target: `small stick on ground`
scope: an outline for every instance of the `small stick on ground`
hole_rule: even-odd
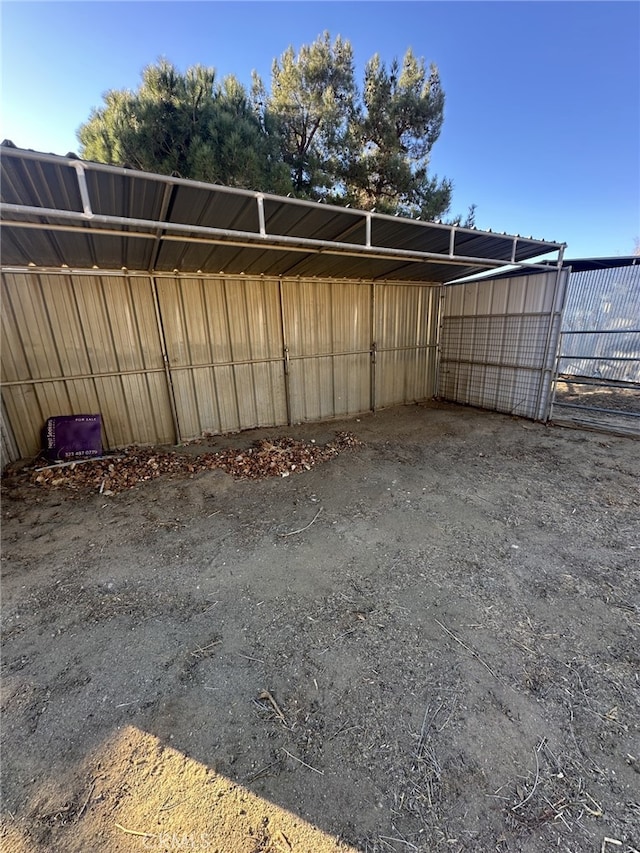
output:
[[[222,640],[216,640],[204,647],[197,646],[195,650],[190,652],[191,655],[197,657],[205,654],[209,650],[213,648],[213,647],[222,643]]]
[[[168,800],[166,800],[162,807],[159,808],[159,812],[169,811],[188,801],[185,799],[176,803],[168,804]]]
[[[438,619],[433,620],[453,639],[462,647],[470,653],[481,665],[485,667],[490,674],[504,686],[504,683],[500,677],[481,657],[477,652],[465,643],[456,635],[442,623]]]
[[[92,796],[95,789],[96,784],[95,779],[91,785],[89,792],[85,801],[75,818],[76,823],[80,819],[86,808]]]
[[[239,656],[248,660],[261,663],[263,664],[266,662],[262,659],[259,659],[255,657],[249,656],[242,653],[238,653]]]
[[[536,771],[533,786],[530,792],[523,800],[512,807],[512,812],[520,808],[529,801],[535,792],[539,781],[539,772],[540,770],[538,754],[540,749],[544,747],[546,738],[543,738],[534,751],[536,763]]]
[[[325,649],[320,652],[320,654],[324,654],[336,643],[341,639],[355,632],[357,628],[351,628],[337,636]]]
[[[272,694],[268,690],[264,690],[259,694],[258,699],[262,701],[268,701],[271,705],[276,714],[286,726],[286,719],[284,714],[277,703]]]
[[[418,847],[412,843],[404,839],[395,837],[387,836],[383,836],[381,835],[377,837],[384,842],[390,841],[396,843],[404,844],[414,850],[418,850]]]
[[[301,759],[292,754],[286,749],[282,747],[282,751],[291,758],[314,772],[318,773],[320,775],[324,775],[324,770],[320,770],[310,765]]]
[[[124,827],[116,822],[115,827],[127,834],[133,835],[135,836],[149,838],[153,838],[157,837],[157,834],[139,831],[129,829]]]
[[[323,509],[321,506],[320,508],[314,517],[311,522],[304,527],[287,533],[279,534],[283,537],[286,537],[298,534],[306,530],[314,523],[321,513]]]
[[[276,759],[276,760],[267,765],[263,767],[247,778],[246,782],[249,784],[266,775],[275,775],[273,774],[268,774],[271,768],[281,765],[282,759]]]
[[[125,457],[121,455],[116,456],[98,456],[84,459],[80,458],[68,461],[55,463],[48,465],[39,467],[35,469],[36,472],[40,472],[46,470],[56,469],[66,467],[72,467],[76,465],[90,463],[90,462],[111,461],[119,460]]]
[[[292,846],[288,839],[282,831],[283,830],[278,830],[277,835],[278,839],[278,843],[283,842],[287,850],[292,850]]]

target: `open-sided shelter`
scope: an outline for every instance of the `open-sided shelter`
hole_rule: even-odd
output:
[[[5,146],[1,150],[2,280],[2,403],[4,460],[37,454],[44,422],[53,415],[100,413],[103,419],[105,448],[138,443],[175,443],[208,434],[340,417],[437,396],[455,400],[474,372],[473,353],[485,347],[484,399],[495,408],[540,419],[546,413],[545,378],[561,304],[563,244],[445,224],[408,219],[136,171]],[[557,255],[557,267],[545,266],[523,286],[515,282],[446,286],[448,282],[479,272],[526,264],[551,252]]]

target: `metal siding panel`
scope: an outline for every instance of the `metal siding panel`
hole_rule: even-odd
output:
[[[20,375],[14,375],[15,379],[39,378],[59,376],[61,369],[47,308],[42,290],[40,277],[6,275],[5,280],[7,285],[6,292],[12,314],[7,330],[7,341],[3,340],[3,368],[4,366],[4,353],[8,350],[11,355],[15,354],[20,363]],[[18,361],[12,363],[14,369],[18,367]],[[10,381],[8,376],[4,381]],[[14,327],[11,320],[15,322]]]
[[[69,410],[60,412],[62,414],[98,413],[102,414],[102,407],[96,391],[95,383],[93,379],[78,379],[74,380],[65,380],[65,388],[68,400]]]
[[[27,356],[23,346],[18,323],[13,310],[13,303],[16,302],[19,308],[20,304],[19,293],[15,293],[14,289],[19,291],[24,276],[3,275],[2,274],[2,298],[0,316],[0,320],[2,332],[1,341],[2,348],[0,362],[2,382],[6,382],[30,378],[30,372]]]
[[[563,317],[563,342],[560,372],[581,376],[603,378],[613,381],[640,383],[640,335],[637,331],[640,327],[640,265],[570,273],[566,303]],[[570,333],[593,329],[592,335]],[[629,361],[615,361],[616,357],[633,360]],[[619,330],[619,334],[609,334],[615,330]]]
[[[200,371],[194,370],[172,371],[172,380],[174,392],[174,397],[182,440],[199,437],[202,433],[200,415],[198,409],[194,386],[196,382],[203,383],[203,377]],[[212,421],[210,427],[212,433],[222,432],[218,422]],[[210,369],[203,369],[208,377]],[[213,395],[208,399],[215,399]]]
[[[376,374],[376,408],[382,408],[388,406],[417,402],[432,398],[435,394],[436,358],[435,350],[424,349],[420,350],[392,351],[379,353],[377,357]]]
[[[523,313],[525,309],[525,297],[528,286],[528,281],[529,277],[522,277],[519,279],[508,279],[504,282],[508,289],[507,302],[505,313],[513,315]]]
[[[0,416],[0,474],[4,471],[6,466],[20,458],[20,452],[12,430],[11,425],[4,402],[2,401]]]
[[[160,279],[158,283],[159,298],[182,438],[195,438],[207,432],[217,434],[262,426],[271,426],[287,423],[282,340],[278,282],[274,280],[206,276],[190,278]]]
[[[75,291],[80,322],[83,329],[91,370],[95,373],[115,372],[119,370],[118,354],[112,334],[111,319],[108,306],[105,301],[104,283],[101,277],[87,278],[79,277]]]
[[[348,415],[368,410],[371,405],[370,376],[371,317],[371,285],[337,281],[285,280],[283,282],[283,308],[285,319],[286,341],[289,348],[290,360],[289,377],[292,421],[312,421]]]
[[[376,290],[376,337],[377,353],[375,406],[380,407],[423,400],[434,396],[437,355],[436,350],[440,288],[396,285],[377,285]]]
[[[162,443],[172,441],[174,433],[149,279],[93,275],[88,276],[30,274],[3,276],[5,308],[3,315],[4,334],[2,344],[3,382],[24,380],[25,384],[6,387],[2,391],[20,451],[25,456],[35,455],[41,447],[40,430],[48,417],[56,415],[94,413],[102,415],[106,447],[114,447],[134,443]],[[132,371],[132,375],[101,377],[95,374]]]
[[[476,287],[475,300],[475,314],[486,314],[491,313],[493,300],[493,283],[489,281],[483,284],[479,282]]]
[[[333,396],[332,377],[327,360],[321,360],[313,356],[331,351],[330,316],[330,302],[321,298],[322,289],[326,289],[326,282],[284,279],[282,284],[283,306],[286,340],[291,360],[289,370],[291,418],[294,422],[319,420],[325,417],[331,417]],[[312,356],[307,362],[299,357]]]
[[[327,282],[318,281],[292,280],[283,280],[283,295],[285,302],[285,324],[287,332],[287,341],[291,358],[332,352],[331,308]]]
[[[163,278],[158,280],[158,293],[169,362],[172,369],[172,380],[182,439],[194,438],[206,431],[218,433],[226,430],[228,424],[222,422],[218,404],[218,397],[213,368],[196,366],[210,364],[213,360],[227,361],[229,356],[228,341],[216,336],[214,345],[208,326],[224,316],[223,306],[220,300],[221,288],[212,286],[208,294],[209,305],[205,304],[203,281],[196,279]],[[220,304],[214,304],[217,296]],[[216,353],[211,352],[215,345]]]
[[[57,375],[69,376],[87,374],[92,372],[87,352],[85,334],[78,311],[75,290],[80,283],[69,276],[41,275],[39,279],[47,311],[59,367]]]
[[[508,313],[509,288],[509,283],[510,279],[504,280],[492,281],[492,299],[488,314],[504,314]]]
[[[533,276],[523,276],[454,286],[446,295],[441,338],[441,364],[438,393],[445,399],[531,418],[544,418],[547,410],[559,319],[563,282],[556,293],[557,272],[553,271]]]
[[[131,443],[163,443],[173,440],[173,428],[166,381],[162,373],[144,374],[147,369],[161,371],[163,365],[150,280],[142,277],[78,276],[74,280],[77,303],[89,359],[94,373],[133,371],[132,375],[96,378],[96,394],[109,446],[121,446]]]
[[[129,412],[121,378],[114,376],[98,377],[94,380],[97,399],[103,421],[103,427],[107,445],[111,447],[121,447],[135,442],[132,431],[132,426],[129,416]]]
[[[41,429],[44,425],[45,419],[40,409],[39,402],[34,386],[11,386],[2,388],[2,399],[5,406],[8,419],[12,429],[21,458],[36,456],[42,445]]]

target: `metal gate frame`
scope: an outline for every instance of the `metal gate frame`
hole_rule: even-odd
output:
[[[625,435],[640,437],[640,316],[637,312],[640,294],[633,303],[633,285],[637,285],[640,293],[640,267],[633,265],[624,267],[596,268],[570,272],[553,380],[553,391],[550,418],[559,425],[587,428]],[[637,393],[639,400],[637,411],[558,399],[560,385],[566,385],[595,391]],[[620,275],[629,289],[613,302],[607,295],[607,290]],[[584,306],[590,328],[574,328],[582,312],[576,310],[577,305]]]

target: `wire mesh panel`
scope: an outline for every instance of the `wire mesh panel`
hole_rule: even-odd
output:
[[[567,273],[554,271],[548,273],[478,281],[446,287],[440,341],[440,367],[438,393],[443,399],[521,416],[544,420],[548,413],[563,294]]]

